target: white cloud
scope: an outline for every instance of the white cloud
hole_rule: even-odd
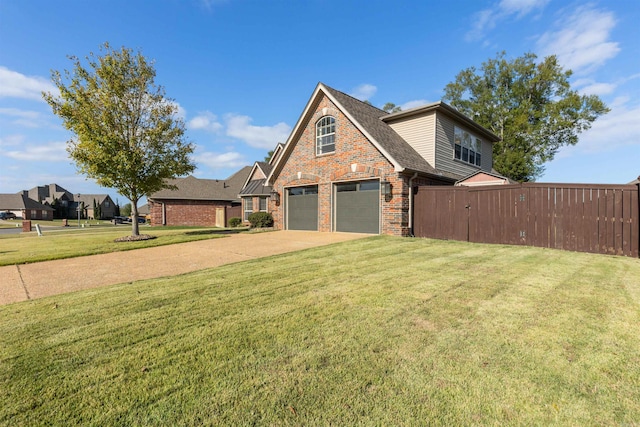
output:
[[[57,94],[59,90],[48,80],[41,77],[26,76],[15,71],[10,70],[4,66],[0,66],[0,98],[5,97],[10,97],[37,100],[42,100],[41,91]]]
[[[52,142],[47,144],[37,145],[21,145],[21,150],[14,150],[0,151],[0,155],[14,160],[27,161],[41,161],[54,162],[69,161],[69,157],[66,148],[66,142]]]
[[[580,93],[587,95],[597,95],[599,96],[608,95],[614,92],[617,87],[617,84],[607,83],[603,83],[593,82],[588,84],[587,84],[580,88],[580,86],[576,84],[575,86],[577,87]]]
[[[618,43],[609,41],[610,34],[616,23],[614,14],[608,11],[595,9],[592,5],[585,5],[564,13],[555,23],[556,29],[543,34],[537,42],[539,52],[542,56],[557,55],[561,65],[566,69],[570,69],[577,73],[588,73],[603,65],[607,61],[617,55],[620,50]]]
[[[217,116],[209,111],[205,111],[197,116],[190,120],[187,125],[189,129],[198,130],[204,130],[209,132],[218,133],[222,130],[223,126],[218,120]]]
[[[6,147],[19,146],[23,144],[25,139],[25,135],[8,135],[0,138],[0,147]]]
[[[490,8],[482,10],[474,14],[472,24],[472,28],[465,36],[465,41],[473,41],[482,40],[488,32],[495,28],[498,24],[501,21],[515,15],[515,19],[519,19],[527,15],[536,10],[542,10],[550,0],[503,0],[498,3],[496,3]]]
[[[611,111],[607,114],[598,118],[593,124],[591,129],[582,133],[577,145],[564,148],[558,155],[559,158],[571,156],[578,152],[590,153],[612,151],[625,147],[634,146],[639,148],[640,144],[640,105],[630,106],[625,103],[625,99],[620,99],[615,101],[610,105]]]
[[[505,15],[509,15],[516,14],[518,18],[522,17],[528,14],[537,9],[542,9],[550,0],[501,0],[498,6],[498,10]]]
[[[369,84],[362,84],[353,89],[350,95],[362,101],[370,99],[377,91],[377,87],[373,85]]]
[[[15,108],[0,108],[0,116],[5,116],[13,118],[12,122],[13,124],[25,127],[34,128],[41,127],[45,121],[41,113],[35,111],[31,111],[23,110]]]
[[[247,165],[248,163],[243,155],[237,152],[218,153],[206,152],[201,153],[193,156],[196,162],[207,166],[214,169],[227,168],[236,168]]]
[[[291,131],[291,127],[285,123],[281,122],[272,126],[255,126],[250,124],[252,120],[250,117],[241,115],[229,114],[224,117],[227,128],[226,133],[227,135],[241,140],[253,147],[265,149],[272,149],[280,142],[286,141]]]

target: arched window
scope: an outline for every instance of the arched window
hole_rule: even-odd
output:
[[[316,123],[316,155],[320,155],[335,152],[335,119],[330,116],[325,116]]]

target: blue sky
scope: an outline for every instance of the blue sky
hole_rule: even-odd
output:
[[[640,174],[640,0],[579,2],[546,0],[459,1],[449,2],[424,1],[250,0],[104,0],[23,1],[0,0],[0,193],[11,193],[54,182],[76,193],[108,193],[122,203],[127,202],[112,189],[104,189],[79,174],[67,155],[64,144],[71,138],[39,94],[51,90],[50,70],[71,69],[67,55],[85,56],[107,41],[116,48],[127,46],[156,61],[157,81],[178,105],[187,126],[187,138],[197,146],[194,156],[197,178],[225,178],[243,166],[262,159],[278,142],[285,142],[318,81],[379,106],[391,101],[406,108],[441,99],[444,87],[460,70],[481,64],[504,49],[510,59],[531,51],[542,57],[556,53],[565,69],[573,69],[572,86],[581,92],[600,95],[612,111],[597,120],[576,146],[562,149],[547,167],[541,182],[627,183]]]

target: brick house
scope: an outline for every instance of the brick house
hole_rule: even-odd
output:
[[[252,168],[247,178],[239,195],[242,201],[242,217],[243,223],[248,224],[248,218],[251,213],[258,212],[268,212],[269,200],[271,196],[272,187],[266,184],[266,179],[272,169],[272,165],[283,146],[282,144],[279,144],[269,162],[256,162]]]
[[[246,166],[226,179],[201,179],[191,176],[170,180],[170,184],[176,187],[176,189],[165,189],[148,196],[150,222],[152,226],[176,225],[195,226],[214,226],[223,227],[227,225],[230,217],[235,216],[240,216],[240,199],[238,195],[252,167]]]
[[[478,171],[492,172],[492,143],[500,140],[497,136],[443,102],[438,102],[404,111],[390,114],[319,82],[288,139],[269,168],[255,167],[256,179],[247,181],[241,193],[254,197],[248,187],[253,181],[260,180],[257,168],[266,176],[256,197],[263,197],[269,192],[268,209],[274,217],[274,226],[278,229],[356,232],[405,236],[412,234],[412,206],[413,188],[420,185],[453,185],[458,181]]]
[[[76,218],[79,205],[82,218],[103,219],[110,219],[114,217],[116,212],[116,205],[108,194],[75,194],[56,184],[48,184],[50,185],[38,186],[28,190],[28,197],[45,205],[53,207],[55,216],[59,218]],[[94,202],[96,207],[99,207],[99,217],[94,210]]]
[[[31,199],[27,191],[22,191],[15,194],[0,194],[0,212],[10,212],[16,215],[17,218],[28,220],[53,220],[53,215],[54,209],[48,206]]]

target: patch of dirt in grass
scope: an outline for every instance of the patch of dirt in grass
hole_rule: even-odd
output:
[[[157,237],[151,235],[145,234],[141,234],[136,236],[131,235],[118,238],[113,241],[115,242],[124,242],[141,241],[154,239]]]

